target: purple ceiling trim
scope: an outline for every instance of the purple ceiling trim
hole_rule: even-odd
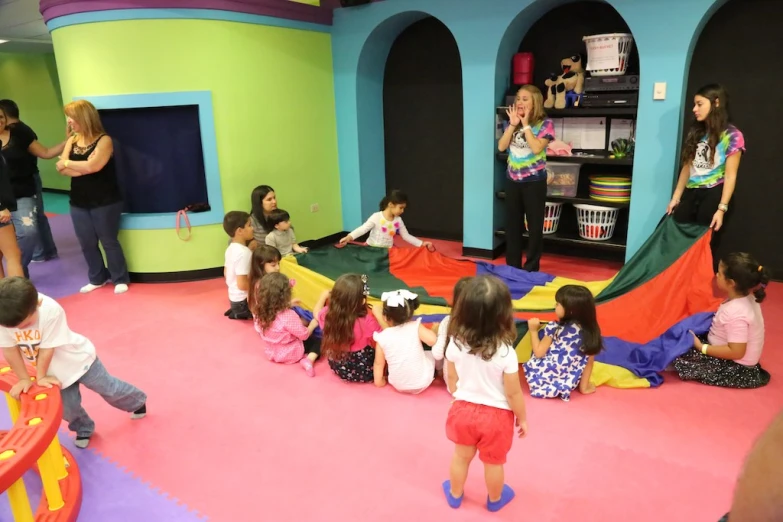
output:
[[[283,18],[325,25],[332,25],[332,12],[334,4],[339,2],[328,0],[324,2],[324,6],[318,7],[287,0],[40,0],[40,10],[46,22],[56,17],[79,13],[123,9],[211,9]]]

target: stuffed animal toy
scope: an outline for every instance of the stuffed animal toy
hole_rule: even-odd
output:
[[[545,82],[547,89],[547,96],[544,105],[545,109],[563,109],[567,107],[578,107],[581,100],[581,96],[584,91],[584,78],[585,78],[581,55],[577,54],[561,60],[561,74],[552,73],[549,78]]]
[[[562,76],[565,86],[566,96],[565,94],[566,102],[565,107],[578,107],[581,100],[581,96],[584,91],[584,86],[585,76],[582,62],[582,58],[579,53],[561,61]]]
[[[555,73],[551,73],[550,78],[545,81],[546,88],[546,99],[544,103],[544,108],[549,109],[555,108],[560,109],[564,108],[566,105],[566,89],[562,75],[558,75]]]

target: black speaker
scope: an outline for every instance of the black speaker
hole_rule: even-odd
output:
[[[372,0],[340,0],[341,6],[344,7],[351,7],[368,4],[372,2]]]

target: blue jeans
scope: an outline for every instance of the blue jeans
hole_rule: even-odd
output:
[[[35,176],[36,187],[37,219],[38,225],[39,241],[33,255],[33,260],[38,261],[43,261],[54,258],[58,256],[57,248],[54,241],[47,216],[45,215],[42,182],[40,173],[36,171]]]
[[[75,432],[77,437],[90,437],[95,429],[95,424],[81,405],[80,384],[97,393],[108,403],[115,408],[129,412],[133,412],[145,404],[147,399],[146,394],[134,386],[118,379],[109,374],[99,359],[96,358],[87,372],[74,383],[61,391],[61,395],[63,406],[63,417],[68,423],[69,430]]]
[[[109,280],[115,284],[129,284],[129,276],[125,257],[118,236],[123,206],[122,201],[113,204],[91,209],[87,209],[71,206],[70,211],[75,232],[88,266],[89,282],[94,285],[102,285]],[[108,269],[104,263],[104,259],[99,248],[99,241],[105,252]]]
[[[25,276],[29,278],[29,273],[28,269],[29,265],[32,260],[38,241],[39,236],[37,220],[37,203],[35,197],[26,197],[17,199],[17,210],[12,213],[12,221],[14,225],[16,234],[17,242],[22,254],[22,264]]]

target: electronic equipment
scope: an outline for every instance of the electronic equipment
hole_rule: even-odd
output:
[[[633,107],[638,106],[638,91],[629,91],[607,92],[585,92],[582,96],[580,103],[580,107],[589,108],[624,107],[622,106]]]
[[[609,91],[613,92],[620,91],[638,91],[640,87],[638,75],[620,75],[616,76],[605,76],[585,77],[584,92],[602,92]]]

